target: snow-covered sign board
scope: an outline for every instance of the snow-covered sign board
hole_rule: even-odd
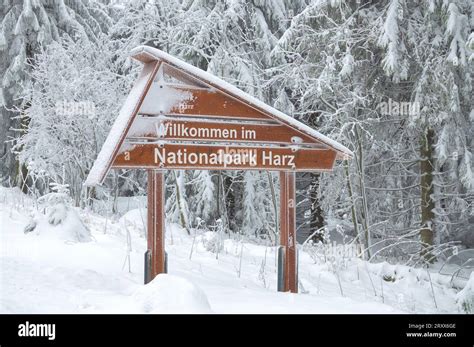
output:
[[[322,171],[331,170],[336,159],[348,159],[352,154],[350,150],[303,124],[210,74],[151,47],[142,46],[132,50],[132,57],[145,65],[127,99],[86,181],[86,185],[100,185],[111,168],[203,169],[263,169],[287,171]]]
[[[328,149],[295,149],[288,147],[278,147],[272,148],[249,146],[220,146],[200,144],[178,144],[174,143],[154,144],[145,144],[135,143],[131,149],[120,152],[113,163],[113,168],[153,168],[176,169],[210,169],[217,170],[221,169],[230,170],[259,169],[292,171],[293,170],[306,171],[317,170],[328,170],[332,169],[336,153]]]
[[[333,168],[336,159],[349,159],[353,154],[347,148],[214,76],[179,60],[157,49],[141,46],[132,51],[132,57],[145,65],[119,114],[86,180],[86,185],[97,185],[102,183],[111,168],[140,168],[148,170],[148,215],[147,219],[148,249],[146,256],[145,283],[166,270],[166,255],[164,243],[165,224],[164,205],[165,193],[164,170],[184,169],[237,170],[269,170],[280,171],[280,220],[281,268],[279,272],[279,290],[297,292],[298,288],[296,256],[295,171],[327,171]]]

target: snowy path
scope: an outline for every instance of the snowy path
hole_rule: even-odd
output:
[[[50,235],[23,234],[23,228],[28,222],[27,214],[4,203],[0,203],[0,282],[0,313],[127,313],[160,312],[160,306],[152,311],[149,307],[159,294],[154,286],[143,286],[143,256],[146,242],[138,228],[129,227],[132,237],[131,274],[126,266],[122,269],[126,255],[126,236],[120,233],[120,223],[111,224],[110,220],[105,234],[105,219],[89,214],[84,220],[91,230],[94,240],[86,243],[71,243]],[[201,289],[208,301],[212,312],[219,313],[400,313],[413,311],[420,312],[455,312],[453,293],[441,286],[434,286],[440,310],[435,309],[428,287],[421,285],[418,289],[415,284],[406,282],[393,283],[372,279],[375,286],[371,285],[366,270],[345,271],[340,274],[343,297],[335,275],[314,264],[308,254],[300,251],[300,279],[307,294],[276,293],[275,249],[244,243],[241,276],[238,276],[241,243],[227,239],[217,260],[215,254],[207,251],[197,237],[191,261],[189,256],[193,239],[182,230],[174,226],[171,235],[167,235],[167,249],[169,260],[169,273],[173,275],[175,288],[171,285],[171,292],[181,290],[177,276],[191,282]],[[168,306],[163,312],[202,312],[207,311],[191,303],[189,307]],[[142,221],[136,220],[137,226]]]

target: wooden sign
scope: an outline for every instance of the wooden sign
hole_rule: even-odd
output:
[[[148,169],[148,241],[146,281],[165,271],[165,248],[164,241],[165,229],[164,198],[165,194],[164,171],[179,169],[239,170],[280,170],[280,241],[283,248],[282,271],[283,284],[281,291],[298,292],[296,247],[295,192],[295,171],[327,171],[333,168],[335,160],[351,158],[352,152],[340,144],[210,74],[151,47],[141,46],[132,51],[132,57],[144,64],[141,74],[129,94],[89,174],[85,184],[91,186],[101,184],[111,168],[135,168]]]
[[[114,168],[143,168],[176,169],[223,170],[249,170],[302,171],[321,170],[332,170],[335,157],[335,152],[327,149],[298,149],[275,147],[214,146],[191,144],[165,144],[132,144],[130,149],[124,151],[118,155],[113,164]]]
[[[296,160],[294,165],[260,165],[256,167],[280,170],[284,167],[294,171],[325,171],[332,168],[336,159],[346,159],[352,154],[348,149],[305,125],[265,104],[249,95],[203,71],[178,60],[160,51],[146,47],[133,55],[136,59],[144,62],[145,66],[137,82],[127,99],[86,181],[86,185],[94,185],[102,183],[108,171],[114,167],[124,167],[121,157],[125,142],[131,143],[148,142],[152,140],[171,145],[180,142],[192,142],[196,145],[220,145],[224,144],[274,147],[280,145],[297,145],[303,148],[325,149],[326,151],[312,152],[302,152],[301,157],[306,159]],[[140,156],[132,155],[127,162],[127,167],[140,167],[143,163],[148,169],[153,161],[145,160]],[[235,166],[200,165],[156,166],[155,169],[179,167],[196,168],[231,169]],[[325,158],[309,160],[310,153]],[[333,151],[334,155],[326,155],[327,151]],[[330,165],[327,161],[331,157],[333,161]],[[135,158],[142,160],[134,163]]]
[[[324,144],[308,136],[276,122],[267,123],[220,121],[199,120],[189,119],[189,117],[174,118],[168,117],[149,117],[139,116],[136,120],[129,131],[127,138],[132,139],[178,140],[183,141],[197,141],[205,143],[214,142],[226,142],[264,144],[306,145],[317,148],[328,148]]]
[[[163,82],[154,82],[150,88],[150,92],[145,99],[140,111],[141,114],[156,115],[194,115],[210,117],[220,117],[264,120],[269,118],[264,114],[234,99],[229,98],[225,95],[214,90],[172,85],[167,85]],[[160,100],[160,94],[169,100]]]

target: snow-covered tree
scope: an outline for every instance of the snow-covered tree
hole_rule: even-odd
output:
[[[469,117],[472,112],[471,94],[472,52],[469,48],[469,35],[472,25],[472,8],[468,1],[428,2],[421,4],[396,0],[376,2],[313,1],[302,12],[295,16],[273,52],[276,62],[284,60],[283,69],[276,65],[271,82],[273,88],[285,90],[294,107],[296,117],[351,147],[356,154],[349,166],[339,166],[334,173],[321,175],[320,202],[331,201],[324,209],[324,214],[332,213],[336,219],[350,214],[355,232],[366,247],[383,248],[383,256],[411,254],[416,257],[421,244],[425,261],[430,255],[444,250],[436,245],[459,239],[459,233],[466,229],[472,202],[472,122]],[[336,199],[331,197],[336,190],[340,192]],[[405,103],[411,107],[403,109]]]
[[[212,178],[211,172],[206,170],[197,170],[192,173],[193,177],[190,183],[191,192],[190,193],[190,201],[189,205],[192,207],[193,218],[192,225],[197,225],[197,217],[208,225],[212,224],[216,218],[216,199],[215,184]]]
[[[58,42],[65,35],[72,38],[83,37],[94,40],[112,24],[107,12],[107,8],[103,2],[92,0],[77,1],[73,0],[3,0],[0,9],[0,73],[2,77],[0,93],[0,139],[1,143],[0,160],[5,164],[1,167],[0,176],[2,183],[9,178],[16,182],[21,183],[27,173],[24,167],[20,167],[11,150],[15,138],[19,136],[17,129],[25,129],[28,125],[26,121],[20,124],[12,110],[22,103],[23,90],[28,87],[31,68],[27,61],[52,42]]]
[[[189,228],[191,227],[190,220],[189,198],[187,192],[186,185],[188,173],[187,171],[179,170],[174,171],[169,171],[165,181],[168,188],[171,187],[166,198],[166,204],[165,209],[167,218],[171,221],[178,224],[189,232]]]
[[[29,120],[28,132],[23,133],[16,146],[20,162],[26,165],[31,175],[42,175],[54,181],[68,183],[77,205],[83,195],[83,183],[104,141],[117,114],[133,80],[133,74],[122,76],[117,73],[118,68],[114,63],[115,47],[109,44],[108,36],[99,37],[93,42],[84,35],[77,39],[63,38],[61,43],[51,43],[42,53],[37,55],[33,62],[34,66],[30,76],[32,82],[22,95],[24,102],[21,106],[21,117]]]

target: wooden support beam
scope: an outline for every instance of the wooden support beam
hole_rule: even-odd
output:
[[[164,172],[159,170],[148,170],[148,190],[147,229],[147,239],[148,249],[151,254],[151,280],[161,273],[165,273],[165,215],[164,211],[165,207],[164,202],[165,185],[164,180]]]
[[[284,248],[284,259],[283,272],[284,282],[283,291],[287,292],[298,293],[297,272],[297,260],[296,255],[297,251],[296,244],[296,216],[295,212],[296,206],[295,181],[295,172],[282,171],[280,174],[280,243]]]
[[[154,176],[153,174],[154,170],[147,170],[147,254],[150,259],[152,257],[152,253],[154,246],[154,218],[155,216],[153,212],[154,210],[155,193],[154,188]],[[148,262],[149,258],[145,257],[145,284],[146,284],[153,279],[153,274],[154,274],[152,261]]]

